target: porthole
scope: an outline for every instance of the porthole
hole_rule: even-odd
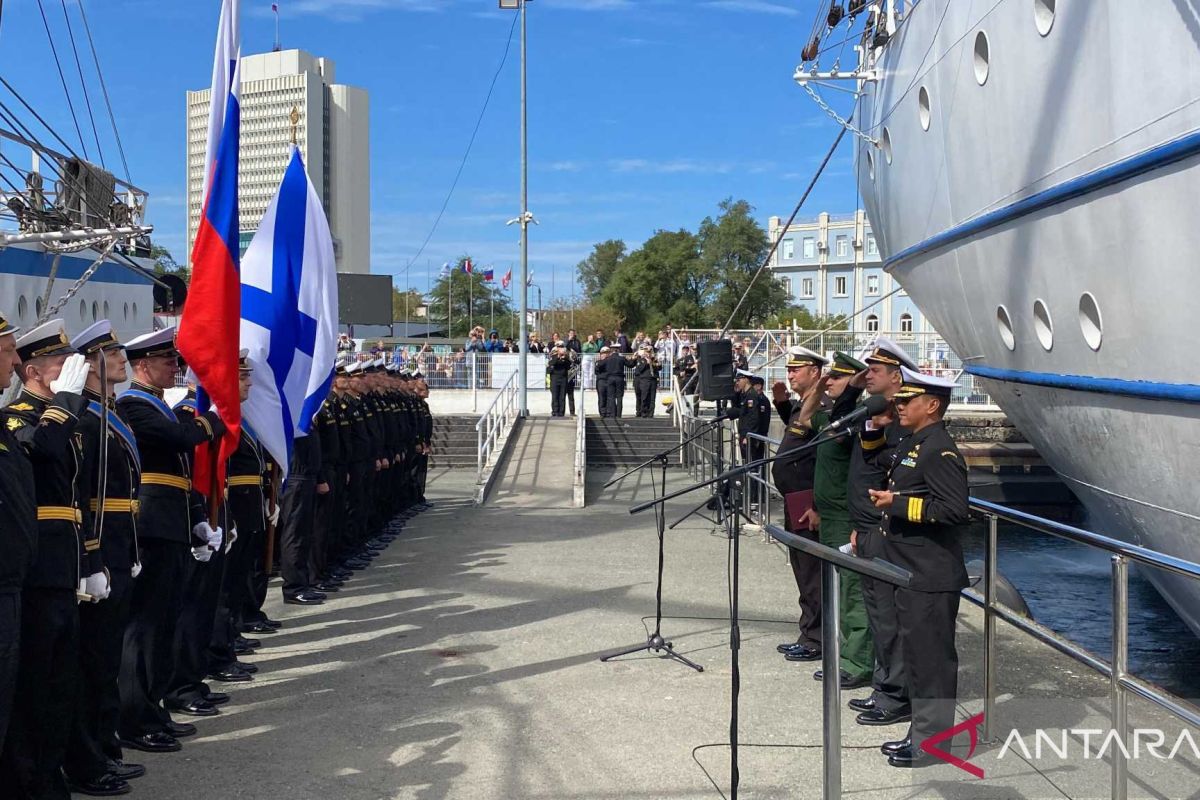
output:
[[[1053,326],[1049,311],[1043,300],[1037,299],[1034,304],[1034,324],[1035,332],[1040,343],[1046,351],[1051,351],[1053,344]]]
[[[929,93],[926,87],[922,86],[919,91],[918,101],[919,103],[919,117],[921,126],[925,131],[929,131],[931,120],[931,105]]]
[[[1102,345],[1103,327],[1101,314],[1095,297],[1090,293],[1084,293],[1081,297],[1079,303],[1079,322],[1085,341],[1092,350],[1098,351]]]
[[[26,297],[23,295],[19,297],[17,306],[18,314],[18,319],[22,322],[27,322],[26,318],[28,313],[28,303]]]
[[[880,142],[880,148],[882,149],[886,162],[890,165],[892,162],[892,144],[889,130],[885,127],[883,130]]]
[[[86,322],[87,316],[87,305],[85,300],[81,300],[79,306],[79,315],[81,322]]]
[[[974,48],[974,69],[975,77],[979,85],[984,85],[988,78],[990,63],[990,51],[988,38],[983,31],[979,31],[975,39]]]
[[[99,319],[99,306],[97,301],[93,301],[91,307],[91,315],[93,323]]]
[[[875,161],[872,149],[868,146],[866,153],[868,172],[870,178],[873,182],[875,178]]]
[[[123,317],[125,321],[128,321],[130,308],[128,302],[125,302],[123,308]]]
[[[43,302],[41,297],[37,297],[35,301],[35,310],[36,316],[40,319],[42,312],[43,306]]]
[[[1035,23],[1038,31],[1041,36],[1047,36],[1052,29],[1055,17],[1055,12],[1056,0],[1034,0],[1034,7]]]
[[[1001,339],[1005,346],[1011,351],[1015,350],[1015,338],[1010,315],[1007,309],[1004,305],[998,305],[996,312],[996,318],[998,330]]]
[[[106,299],[103,304],[103,319],[109,319],[110,313],[110,308],[109,303]]]
[[[131,307],[131,311],[133,319],[133,322],[137,323],[138,311],[136,302],[134,302]]]

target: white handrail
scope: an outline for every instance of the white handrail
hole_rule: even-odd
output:
[[[518,383],[518,372],[513,372],[476,424],[477,438],[477,481],[484,481],[484,472],[499,441],[508,431],[517,415]]]

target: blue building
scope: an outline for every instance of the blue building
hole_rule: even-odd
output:
[[[784,233],[782,218],[775,216],[769,218],[768,233],[772,240],[784,236],[770,264],[776,278],[782,281],[790,294],[793,306],[803,306],[815,314],[851,317],[849,328],[856,331],[877,332],[902,335],[932,331],[917,306],[903,290],[890,294],[897,285],[884,270],[876,241],[864,210],[850,214],[832,215],[824,211],[814,219],[796,222]]]

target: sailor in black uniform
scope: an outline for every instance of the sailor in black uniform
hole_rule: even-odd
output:
[[[108,582],[100,562],[99,541],[85,523],[87,488],[79,475],[84,453],[75,434],[86,403],[82,394],[90,366],[71,346],[62,320],[52,320],[19,337],[16,342],[24,388],[5,410],[5,426],[31,461],[37,507],[37,537],[34,560],[25,578],[22,593],[19,667],[13,713],[2,759],[1,783],[12,797],[65,797],[67,791],[61,771],[74,714],[78,684],[78,625],[77,594],[99,601],[108,595]]]
[[[954,385],[953,381],[926,375],[902,366],[903,383],[894,398],[900,425],[912,432],[899,446],[885,489],[870,491],[873,502],[882,513],[883,558],[913,574],[908,586],[896,588],[895,599],[899,629],[899,648],[905,657],[908,694],[912,704],[912,721],[907,738],[882,745],[891,766],[916,767],[940,762],[920,747],[923,741],[954,726],[958,660],[955,644],[955,628],[961,589],[968,585],[961,544],[969,514],[967,468],[943,421]]]

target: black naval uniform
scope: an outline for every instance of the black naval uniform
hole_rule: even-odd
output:
[[[908,432],[895,421],[880,430],[864,430],[856,434],[852,447],[848,483],[848,505],[856,538],[856,555],[866,558],[884,557],[882,537],[879,531],[882,515],[870,498],[869,489],[884,489],[887,472],[897,448]],[[875,654],[875,664],[872,679],[874,707],[875,712],[902,713],[909,711],[909,702],[905,673],[905,655],[898,646],[898,622],[895,601],[895,587],[885,582],[876,581],[864,575],[860,577]]]
[[[316,485],[321,475],[322,457],[319,435],[311,434],[296,439],[293,444],[292,456],[281,504],[280,525],[280,567],[283,580],[282,592],[285,599],[294,599],[308,590],[318,580],[309,573],[310,552],[315,519]]]
[[[955,644],[955,626],[961,591],[968,583],[960,540],[969,516],[967,468],[944,424],[940,420],[912,434],[901,443],[888,479],[887,490],[897,493],[890,507],[884,511],[881,525],[883,558],[913,574],[908,587],[896,589],[895,598],[899,630],[899,649],[905,656],[907,685],[913,712],[911,732],[914,752],[924,739],[952,727],[954,721],[958,660]]]
[[[130,621],[126,631],[120,680],[121,710],[120,735],[126,740],[164,734],[171,719],[162,704],[175,666],[174,638],[184,604],[183,585],[192,561],[191,546],[202,544],[194,539],[192,527],[207,518],[202,500],[191,488],[189,456],[196,445],[220,439],[226,429],[214,410],[182,423],[162,398],[162,390],[134,381],[131,389],[120,396],[116,404],[134,432],[142,461],[142,482],[139,491],[139,542],[142,571],[134,586]]]
[[[611,353],[601,354],[595,358],[593,374],[595,383],[599,415],[603,418],[610,416],[608,397],[609,393],[608,372],[610,362],[617,357]]]
[[[636,403],[636,416],[648,418],[654,416],[654,401],[657,385],[659,364],[651,357],[639,357],[634,368],[634,387]]]
[[[4,752],[0,797],[67,797],[61,772],[74,715],[78,689],[78,616],[76,592],[81,579],[101,570],[99,543],[92,535],[83,536],[87,491],[79,477],[83,456],[76,426],[86,404],[80,395],[60,391],[51,399],[25,388],[5,411],[5,425],[31,462],[37,508],[37,536],[35,556],[24,581],[21,602],[19,665],[13,711]]]
[[[13,435],[8,425],[6,412],[0,411],[0,551],[5,555],[0,561],[0,752],[3,751],[12,711],[13,696],[18,674],[21,607],[21,588],[33,560],[37,544],[37,508],[32,464],[25,449]]]
[[[822,647],[821,593],[821,571],[819,559],[788,547],[788,555],[799,594],[800,617],[798,643],[819,654]],[[816,448],[811,448],[792,459],[772,461],[772,476],[777,490],[786,498],[789,494],[813,489],[816,459]],[[779,416],[786,426],[776,456],[783,455],[808,443],[815,435],[811,429],[801,424],[802,402],[787,399],[774,404]],[[818,531],[795,529],[799,521],[790,519],[785,501],[785,529],[813,541],[818,541]]]
[[[569,374],[572,364],[572,358],[569,350],[561,353],[556,349],[548,356],[546,369],[550,380],[551,402],[551,416],[556,417],[561,417],[565,415],[565,403],[569,380]]]
[[[433,433],[433,416],[426,398],[416,397],[417,407],[418,444],[428,452],[432,445]],[[430,454],[424,451],[416,456],[416,465],[414,477],[414,486],[417,502],[426,504],[426,492]]]
[[[313,434],[320,439],[321,463],[318,485],[323,483],[329,488],[325,494],[317,494],[312,543],[308,555],[308,574],[313,581],[325,581],[329,576],[331,548],[336,540],[336,529],[344,523],[345,515],[337,511],[344,499],[345,477],[345,459],[343,454],[342,435],[344,428],[340,420],[339,403],[335,395],[330,394],[316,417]]]
[[[140,458],[132,429],[127,425],[112,397],[105,402],[96,392],[84,390],[88,406],[79,423],[84,459],[83,475],[90,492],[89,510],[95,537],[99,540],[101,557],[110,579],[110,594],[103,602],[79,605],[81,693],[64,769],[75,784],[88,784],[108,772],[108,761],[124,758],[117,734],[120,715],[120,697],[118,686],[125,629],[129,619],[135,579],[132,571],[139,562],[137,534],[137,494],[141,473]],[[106,470],[100,474],[100,447],[106,448]]]
[[[621,418],[623,411],[623,400],[626,386],[625,369],[627,363],[624,355],[617,353],[610,353],[609,359],[606,360],[607,395],[608,417]]]

